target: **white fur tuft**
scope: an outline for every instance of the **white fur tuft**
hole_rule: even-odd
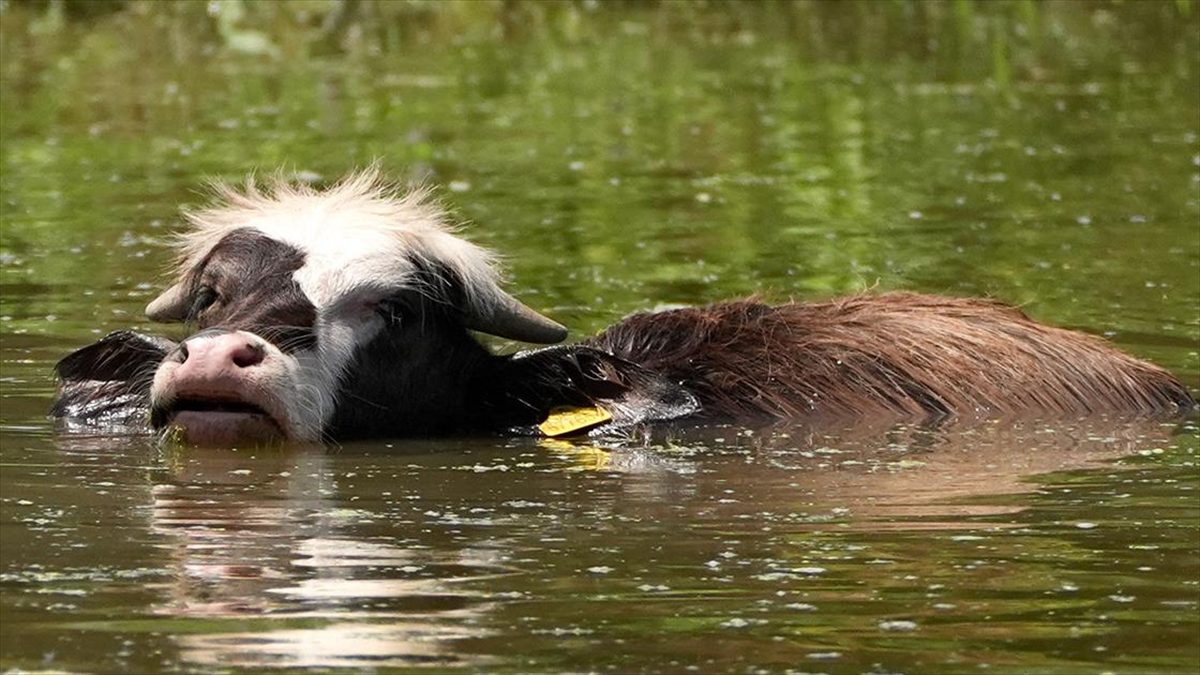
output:
[[[408,257],[415,255],[445,265],[461,278],[467,300],[473,307],[487,310],[500,294],[496,257],[488,251],[454,235],[456,230],[444,208],[431,198],[430,190],[421,186],[407,191],[382,178],[376,166],[352,174],[323,191],[276,176],[262,187],[251,177],[241,189],[223,183],[212,186],[218,202],[205,208],[184,213],[191,228],[177,236],[177,279],[198,264],[226,234],[239,228],[253,228],[277,240],[296,246],[306,254],[306,263],[296,278],[319,310],[333,305],[344,295],[361,287],[392,286],[411,282],[412,267]]]

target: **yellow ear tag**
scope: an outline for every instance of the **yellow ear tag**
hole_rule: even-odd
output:
[[[538,425],[539,430],[547,436],[554,437],[563,436],[587,430],[612,419],[612,415],[605,409],[598,407],[578,408],[564,407],[553,409],[545,421]]]

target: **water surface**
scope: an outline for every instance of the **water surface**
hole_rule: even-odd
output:
[[[140,313],[159,288],[180,206],[203,204],[202,181],[276,169],[319,183],[378,158],[393,176],[436,183],[472,239],[504,253],[514,293],[584,336],[633,311],[749,294],[809,300],[871,288],[997,296],[1046,321],[1105,336],[1200,387],[1200,77],[1195,3],[956,3],[735,4],[728,7],[458,4],[439,9],[369,3],[338,32],[322,33],[328,6],[226,3],[131,4],[90,12],[0,4],[0,188],[4,222],[0,244],[0,669],[131,672],[290,668],[721,672],[1193,672],[1200,662],[1200,434],[1195,423],[1112,419],[1000,422],[938,429],[867,424],[845,430],[716,428],[642,445],[490,439],[409,440],[281,450],[176,448],[143,437],[58,429],[46,416],[54,360],[115,328],[157,330]]]

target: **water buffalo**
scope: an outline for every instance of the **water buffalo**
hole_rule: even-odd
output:
[[[533,344],[558,344],[568,331],[502,291],[492,254],[455,235],[445,213],[423,191],[404,192],[366,170],[323,191],[279,180],[266,187],[218,187],[214,205],[185,214],[189,227],[178,236],[175,282],[146,308],[152,321],[185,323],[196,331],[181,343],[128,331],[117,332],[64,358],[56,369],[62,385],[51,414],[86,421],[130,420],[158,429],[176,428],[193,444],[223,444],[281,439],[297,441],[474,433],[609,433],[648,423],[927,419],[991,416],[1074,416],[1106,412],[1165,415],[1194,412],[1197,402],[1174,376],[1158,367],[1123,354],[1096,337],[1035,323],[1019,310],[993,301],[903,293],[863,294],[821,302],[772,305],[750,299],[632,316],[577,344],[496,355],[479,343],[471,330]]]

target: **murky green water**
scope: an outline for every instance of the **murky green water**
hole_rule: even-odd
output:
[[[331,38],[320,38],[330,5],[185,4],[98,4],[88,11],[0,2],[0,113],[3,226],[0,248],[0,669],[132,672],[286,668],[723,672],[1194,672],[1200,662],[1200,433],[1195,425],[1099,420],[944,429],[862,427],[844,431],[712,429],[667,445],[618,449],[533,441],[410,441],[282,451],[180,450],[133,438],[58,432],[46,418],[56,358],[112,329],[147,326],[139,312],[158,287],[179,205],[201,202],[200,181],[278,167],[321,181],[377,158],[396,176],[437,182],[474,239],[506,254],[516,293],[583,336],[634,310],[748,294],[811,299],[870,287],[998,296],[1047,321],[1105,335],[1200,387],[1200,6],[1186,2],[1109,4],[889,3],[636,6],[364,3]]]

